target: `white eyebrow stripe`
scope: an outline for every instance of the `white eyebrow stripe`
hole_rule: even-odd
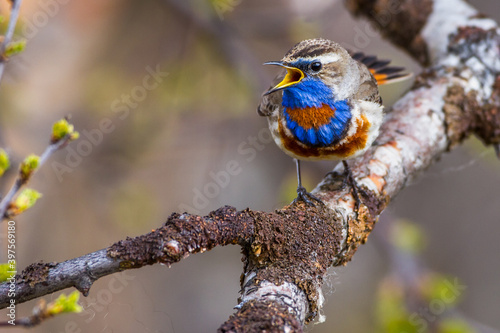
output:
[[[318,57],[320,61],[324,64],[335,62],[340,60],[341,58],[339,54],[331,53],[327,55],[323,55],[319,57]]]
[[[341,57],[339,54],[334,53],[330,53],[326,55],[321,55],[313,57],[305,57],[301,58],[302,60],[311,61],[316,60],[321,61],[322,64],[326,64],[338,61],[342,58]]]

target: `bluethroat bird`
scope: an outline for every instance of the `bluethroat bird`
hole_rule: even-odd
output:
[[[305,189],[301,184],[300,160],[341,160],[358,206],[359,198],[355,183],[346,160],[360,156],[369,148],[377,137],[383,120],[384,110],[377,86],[410,76],[402,73],[403,67],[389,67],[390,60],[379,60],[373,56],[366,56],[362,53],[351,54],[337,43],[324,39],[310,39],[299,43],[286,53],[282,60],[268,62],[264,65],[278,65],[286,70],[277,76],[272,87],[264,93],[257,111],[259,115],[267,117],[270,130],[276,144],[287,154],[294,158],[296,162],[298,183],[296,201],[299,199],[313,205],[312,200],[321,201]]]

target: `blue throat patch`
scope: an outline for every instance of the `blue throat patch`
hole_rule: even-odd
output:
[[[283,96],[282,103],[284,110],[287,126],[293,134],[297,140],[304,144],[316,147],[321,147],[328,146],[342,139],[351,118],[351,110],[346,100],[337,101],[333,98],[331,89],[318,79],[314,79],[306,76],[301,82],[283,89]],[[292,120],[287,110],[297,109],[318,108],[324,107],[326,105],[334,110],[334,115],[330,118],[330,122],[322,125],[317,128],[305,128],[299,125],[296,121]]]

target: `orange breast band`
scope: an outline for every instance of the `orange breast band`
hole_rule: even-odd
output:
[[[314,107],[299,108],[291,109],[287,108],[286,112],[289,116],[291,120],[295,122],[305,130],[313,128],[317,130],[320,126],[325,125],[331,122],[331,118],[335,116],[335,109],[324,103],[320,108]]]

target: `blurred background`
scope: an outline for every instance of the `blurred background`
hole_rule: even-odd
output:
[[[10,153],[14,168],[0,180],[0,193],[5,194],[14,179],[17,164],[29,153],[40,154],[47,147],[52,123],[67,115],[82,137],[54,155],[29,184],[44,195],[34,207],[16,219],[18,270],[36,261],[59,262],[107,247],[117,240],[142,234],[161,225],[172,212],[206,213],[223,205],[270,211],[289,203],[296,193],[295,163],[269,140],[266,120],[256,114],[256,107],[278,69],[262,66],[263,61],[278,60],[296,43],[305,38],[323,37],[335,40],[345,47],[388,58],[418,74],[421,70],[411,58],[382,39],[366,20],[352,18],[341,1],[183,0],[132,1],[122,0],[96,1],[39,0],[23,2],[17,38],[27,39],[26,50],[8,62],[0,87],[0,145]],[[416,183],[404,190],[390,205],[367,242],[346,267],[331,269],[324,288],[326,323],[308,326],[309,332],[389,332],[381,318],[388,307],[386,294],[397,294],[398,283],[390,283],[395,261],[385,245],[391,226],[402,220],[417,233],[420,260],[429,270],[460,281],[459,301],[445,304],[442,312],[432,300],[416,313],[440,314],[449,308],[487,326],[500,329],[500,207],[499,203],[500,165],[492,150],[472,138],[427,170]],[[242,263],[238,246],[230,246],[190,257],[169,268],[157,265],[102,278],[95,283],[88,298],[82,298],[84,313],[59,316],[30,331],[37,332],[214,332],[232,313],[237,301]],[[311,190],[334,165],[330,162],[303,163],[303,175],[306,187]],[[390,106],[412,83],[408,82],[382,88],[384,100]],[[471,0],[472,4],[498,21],[500,17],[497,0]],[[36,301],[19,305],[17,316],[29,315]],[[0,226],[0,245],[5,248],[6,224]],[[8,1],[1,0],[2,15],[8,16]],[[423,322],[432,326],[438,316],[427,316]],[[231,171],[232,175],[217,183],[216,177]],[[48,300],[57,298],[58,293],[44,297]],[[7,261],[2,249],[0,262]]]

